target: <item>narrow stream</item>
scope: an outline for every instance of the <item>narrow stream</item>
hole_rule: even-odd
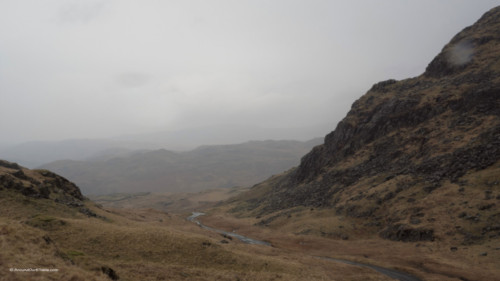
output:
[[[228,232],[210,227],[204,225],[197,220],[195,219],[198,217],[204,215],[204,213],[197,212],[193,212],[192,215],[187,218],[187,220],[188,220],[195,223],[201,227],[208,230],[212,231],[232,237],[236,238],[245,243],[250,244],[261,245],[270,246],[272,245],[268,242],[252,239],[235,233],[233,232]]]
[[[363,267],[369,268],[377,271],[387,276],[397,280],[404,281],[422,281],[422,280],[416,277],[403,272],[398,271],[373,265],[360,263],[347,260],[331,258],[329,257],[321,257],[317,256],[317,258],[337,262]]]
[[[343,263],[352,265],[357,266],[369,268],[377,271],[380,273],[397,280],[404,281],[423,281],[416,277],[406,273],[390,269],[368,264],[359,263],[347,260],[338,259],[327,257],[314,256],[317,258],[330,261]],[[271,243],[263,241],[252,239],[232,232],[228,232],[210,227],[204,225],[195,219],[198,217],[204,215],[204,213],[198,212],[193,212],[192,215],[187,218],[187,220],[195,223],[199,226],[205,229],[229,236],[234,237],[245,243],[250,244],[263,245],[267,246],[271,246]]]

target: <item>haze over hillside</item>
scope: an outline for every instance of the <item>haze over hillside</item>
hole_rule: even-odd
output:
[[[174,152],[166,150],[134,151],[117,151],[84,161],[64,160],[56,161],[39,167],[54,171],[66,177],[80,186],[84,194],[99,194],[129,192],[189,192],[217,188],[240,186],[250,186],[263,180],[275,174],[298,165],[301,157],[313,147],[322,143],[322,139],[314,139],[306,142],[292,141],[255,141],[233,145],[205,146],[186,152]]]
[[[100,139],[75,139],[56,141],[35,141],[17,144],[8,144],[0,145],[0,154],[3,158],[23,165],[27,167],[34,168],[44,164],[58,160],[88,160],[105,155],[119,155],[139,150],[149,150],[164,149],[174,151],[188,151],[204,145],[217,145],[238,144],[250,141],[279,140],[289,140],[306,141],[322,135],[328,131],[329,125],[321,125],[298,128],[264,128],[253,126],[229,125],[225,125],[186,129],[177,131],[167,131],[143,134],[126,135]]]
[[[351,103],[374,82],[389,77],[400,79],[422,73],[426,64],[450,37],[496,4],[498,0],[464,1],[449,0],[433,1],[328,1],[316,0],[306,1],[286,0],[264,1],[153,1],[146,4],[139,1],[96,0],[82,1],[53,0],[48,1],[0,1],[0,117],[1,143],[10,144],[9,150],[0,152],[4,158],[30,166],[64,158],[83,159],[98,151],[77,144],[72,152],[63,152],[68,143],[60,140],[110,140],[120,135],[118,147],[142,149],[188,150],[200,145],[215,144],[231,144],[254,140],[306,140],[326,134],[347,112]],[[39,141],[57,141],[53,144],[32,143]],[[29,142],[34,145],[13,146]]]
[[[77,281],[86,280],[198,280],[203,281],[266,280],[307,281],[323,280],[394,280],[417,281],[500,280],[500,98],[500,5],[488,11],[473,24],[455,35],[430,62],[422,75],[402,80],[389,79],[375,84],[353,104],[346,116],[326,138],[302,157],[298,167],[287,170],[251,187],[211,190],[198,193],[164,194],[139,193],[134,195],[118,194],[99,197],[112,204],[101,206],[84,197],[79,187],[64,177],[44,169],[30,170],[12,162],[0,160],[0,281],[51,280]],[[166,150],[141,151],[111,150],[88,161],[62,161],[61,168],[85,164],[87,169],[99,168],[109,177],[114,167],[119,168],[119,177],[131,176],[147,186],[149,179],[162,175],[171,176],[195,168],[185,177],[203,183],[224,179],[227,175],[266,168],[305,144],[294,141],[266,141],[222,146],[205,146],[189,152],[178,153]],[[65,23],[89,23],[106,8],[117,8],[112,0],[83,10],[71,5],[65,7],[57,19]],[[443,20],[449,20],[441,10],[427,9],[444,1],[419,1],[426,12],[412,10],[416,25],[427,24],[425,15],[438,12]],[[146,76],[128,73],[117,78],[121,85],[136,89],[148,81]],[[365,3],[358,13],[372,15],[368,22],[388,20],[368,8],[380,6],[379,1]],[[470,15],[482,2],[453,2],[470,7]],[[357,24],[348,17],[341,27],[349,30]],[[381,5],[382,9],[393,14],[397,7]],[[195,27],[205,26],[207,19],[199,18]]]

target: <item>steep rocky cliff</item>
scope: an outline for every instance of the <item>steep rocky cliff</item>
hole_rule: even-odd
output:
[[[462,219],[483,221],[488,230],[472,226],[466,234],[491,231],[492,227],[500,231],[500,214],[495,206],[499,204],[500,192],[500,6],[489,11],[474,24],[457,34],[432,61],[421,76],[400,81],[388,80],[375,84],[369,91],[355,102],[346,117],[337,125],[336,129],[325,137],[324,144],[316,147],[302,159],[299,167],[269,181],[255,186],[245,200],[248,211],[261,215],[301,206],[333,208],[337,215],[367,219],[366,226],[378,229],[383,237],[394,240],[413,241],[434,239],[435,222],[438,215],[431,217],[427,213],[458,212],[470,208]]]

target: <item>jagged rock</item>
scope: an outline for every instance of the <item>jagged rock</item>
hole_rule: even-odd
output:
[[[95,216],[97,215],[85,208],[83,202],[86,198],[82,195],[80,190],[76,185],[65,178],[46,170],[30,170],[22,167],[15,163],[11,163],[0,159],[0,189],[4,188],[14,190],[19,192],[25,196],[38,199],[48,199],[60,204],[75,208],[81,208],[81,212],[89,216]]]
[[[497,205],[494,203],[490,203],[492,204],[487,204],[481,205],[477,208],[480,210],[488,210]]]
[[[475,235],[471,233],[467,232],[468,233],[464,233],[464,238],[462,244],[465,245],[470,245],[482,240],[484,237],[481,235]]]
[[[101,271],[105,274],[112,280],[119,280],[119,276],[117,275],[116,271],[111,268],[107,266],[102,266],[101,269]]]
[[[222,234],[221,235],[221,236],[229,240],[233,240],[233,237],[230,236],[224,233]]]
[[[79,212],[89,217],[97,217],[97,214],[93,212],[90,209],[83,207],[79,209]]]
[[[434,241],[434,230],[431,229],[413,228],[403,224],[399,224],[397,225],[390,225],[385,228],[380,234],[382,238],[391,240],[396,241],[410,242],[427,241]]]
[[[388,90],[388,86],[389,86],[396,83],[397,81],[398,80],[390,79],[385,81],[384,81],[374,84],[370,90],[370,91],[377,92],[386,93],[390,90]]]
[[[46,243],[47,244],[52,244],[53,242],[51,238],[47,235],[45,235],[42,237],[43,239]]]
[[[21,193],[26,196],[37,198],[41,198],[40,193],[31,186],[27,186],[29,187],[24,187],[21,189]]]
[[[16,163],[14,163],[3,160],[0,160],[0,167],[4,167],[6,168],[19,170],[22,168]]]
[[[7,174],[3,175],[0,175],[0,186],[5,187],[3,188],[10,189],[19,190],[19,191],[23,189],[23,185],[21,181],[17,180],[16,179],[16,178],[11,175]]]
[[[11,174],[15,177],[23,180],[27,180],[28,178],[20,168],[19,170]],[[15,165],[17,165],[16,163]]]
[[[65,178],[54,173],[46,170],[41,170],[39,173],[49,179],[45,180],[44,184],[58,188],[62,190],[62,191],[79,200],[84,200],[84,198],[80,190],[76,185]]]
[[[500,225],[495,225],[491,226],[492,225],[488,226],[487,226],[483,228],[481,233],[484,234],[488,233],[489,232],[496,231],[500,231]]]

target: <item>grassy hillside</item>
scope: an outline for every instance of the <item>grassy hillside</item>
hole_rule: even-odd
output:
[[[291,141],[256,141],[235,145],[206,146],[187,152],[179,153],[165,150],[145,151],[140,151],[117,157],[108,157],[86,161],[77,161],[65,160],[53,162],[40,167],[54,171],[66,177],[81,186],[83,194],[94,194],[148,192],[190,192],[216,188],[224,188],[238,186],[250,186],[269,177],[274,174],[290,168],[299,164],[300,157],[316,145],[320,144],[321,139],[315,139],[307,142]]]
[[[353,104],[349,113],[325,139],[324,144],[316,147],[303,157],[299,166],[254,186],[249,191],[227,201],[225,206],[214,210],[214,214],[232,213],[226,220],[237,219],[266,230],[279,231],[308,239],[324,238],[356,245],[372,240],[372,249],[380,249],[387,242],[391,250],[400,247],[415,247],[405,255],[393,250],[392,254],[422,270],[447,276],[453,280],[499,280],[500,240],[500,120],[500,6],[487,13],[473,25],[458,33],[433,60],[421,76],[400,81],[388,80],[376,84]],[[427,254],[422,253],[420,247],[426,247]]]
[[[500,280],[500,65],[500,6],[455,36],[429,65],[423,75],[402,81],[388,80],[376,84],[352,106],[351,110],[334,131],[326,136],[324,144],[315,147],[303,157],[298,167],[273,176],[249,189],[234,189],[177,195],[148,193],[118,194],[97,197],[102,201],[115,207],[146,207],[148,202],[159,209],[104,208],[86,199],[75,184],[47,170],[29,170],[12,163],[0,160],[0,280],[341,280],[392,280],[371,269],[324,259],[328,257],[397,269],[428,281]],[[66,163],[62,166],[84,174],[91,170],[93,179],[102,181],[102,176],[116,175],[121,181],[114,183],[123,190],[128,182],[140,183],[140,191],[156,184],[167,186],[181,183],[188,190],[211,185],[236,185],[226,176],[230,174],[249,176],[249,171],[267,170],[276,163],[272,152],[281,151],[268,141],[263,150],[260,142],[239,146],[205,147],[182,155],[167,151],[143,152],[123,158],[103,159],[78,168],[81,163]],[[187,221],[188,209],[209,208],[200,221],[211,227],[269,242],[272,246],[250,245]],[[54,272],[15,272],[8,268],[35,268],[58,269]],[[233,192],[238,193],[221,204],[214,204]],[[287,148],[276,155],[289,155]],[[168,205],[178,211],[167,213]]]
[[[297,168],[257,186],[242,196],[236,209],[243,210],[243,204],[251,215],[263,215],[301,206],[331,208],[337,215],[365,219],[371,230],[376,231],[388,239],[401,240],[431,240],[442,233],[444,222],[460,226],[455,222],[468,218],[478,223],[472,234],[464,229],[459,231],[466,241],[473,235],[479,241],[498,234],[498,230],[491,230],[493,234],[487,234],[479,228],[495,229],[500,222],[500,214],[497,207],[500,196],[500,77],[500,8],[495,8],[483,16],[478,22],[459,33],[443,49],[429,65],[424,75],[400,81],[390,80],[375,84],[369,91],[354,103],[349,113],[325,139],[325,144],[316,147],[302,158],[301,164]],[[439,221],[434,212],[455,214],[452,220]],[[467,54],[458,65],[455,56]]]
[[[183,214],[195,211],[205,210],[213,207],[227,199],[238,195],[250,188],[236,187],[233,188],[227,188],[213,189],[192,193],[179,192],[165,193],[152,193],[148,192],[138,193],[120,193],[92,196],[88,196],[91,200],[107,208],[132,209],[151,208],[162,211],[172,213]]]
[[[267,246],[249,245],[221,236],[217,233],[203,229],[185,219],[185,215],[177,216],[151,209],[135,210],[105,210],[77,194],[78,188],[58,175],[42,170],[29,170],[12,163],[0,161],[0,243],[2,247],[0,254],[0,280],[10,281],[21,280],[247,280],[357,280],[388,280],[371,270],[361,270],[341,264],[333,264],[302,253]],[[48,193],[38,193],[46,187],[50,189]],[[31,193],[24,191],[36,187]],[[27,272],[19,271],[28,269],[34,270]]]

